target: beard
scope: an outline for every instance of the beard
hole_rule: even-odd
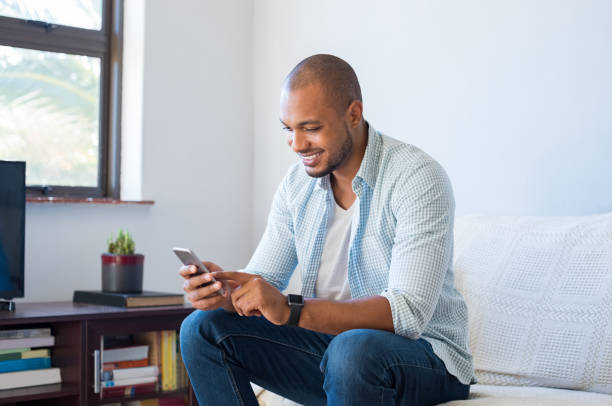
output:
[[[307,174],[312,177],[317,178],[323,177],[328,175],[345,163],[349,157],[352,151],[353,147],[353,143],[351,135],[348,126],[344,122],[345,138],[342,144],[337,152],[330,156],[328,160],[325,168],[317,172],[313,171],[309,171],[309,169],[315,169],[313,168],[306,168]]]

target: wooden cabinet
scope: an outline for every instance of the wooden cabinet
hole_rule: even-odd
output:
[[[0,390],[0,405],[62,405],[70,406],[101,405],[129,400],[156,398],[187,393],[190,405],[198,405],[190,386],[184,390],[143,394],[128,398],[102,398],[100,393],[96,393],[94,386],[95,371],[94,366],[94,352],[102,350],[102,336],[127,335],[146,331],[169,330],[179,330],[182,320],[194,310],[190,305],[138,308],[129,309],[64,302],[51,302],[47,303],[18,303],[15,312],[0,311],[0,329],[38,328],[50,327],[55,338],[55,344],[51,351],[52,365],[61,369],[62,384],[46,385],[6,390]]]

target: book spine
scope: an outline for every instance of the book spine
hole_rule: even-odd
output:
[[[167,391],[176,390],[176,331],[172,330],[166,330],[161,332],[162,340],[162,390]]]
[[[48,349],[40,349],[36,350],[26,351],[21,353],[21,358],[23,359],[36,358],[41,358],[50,357],[50,350]]]
[[[150,383],[148,384],[142,384],[126,386],[119,386],[103,388],[103,393],[104,397],[129,397],[141,394],[155,392],[155,383]]]
[[[148,366],[149,364],[148,359],[142,359],[140,360],[121,361],[117,362],[105,362],[103,365],[103,371],[109,371],[117,369],[131,368]]]
[[[0,339],[0,349],[12,349],[28,347],[39,347],[54,346],[54,336],[49,336],[47,337],[35,337],[19,339]]]
[[[108,306],[125,307],[126,303],[126,298],[118,294],[105,294],[102,292],[75,291],[73,297],[73,302],[78,302],[82,303],[103,305]]]
[[[148,367],[132,368],[123,369],[119,369],[111,371],[103,371],[103,380],[120,380],[136,378],[145,377],[153,377],[157,378],[158,374],[158,368],[155,366]]]
[[[39,329],[30,329],[8,330],[0,330],[0,339],[6,339],[10,338],[14,339],[25,338],[51,336],[51,328],[41,328]]]
[[[103,358],[104,363],[111,363],[125,361],[137,361],[143,359],[148,358],[148,354],[149,348],[145,345],[141,345],[139,346],[135,346],[115,348],[109,349],[104,351]]]
[[[180,389],[187,387],[186,370],[182,358],[180,347],[180,341],[177,336],[177,350],[176,354],[177,360],[176,364],[177,372],[177,388]]]
[[[122,386],[135,385],[145,383],[152,383],[156,382],[157,378],[155,377],[139,377],[141,378],[136,378],[117,380],[105,381],[101,381],[102,387],[111,387]]]
[[[51,368],[51,362],[50,358],[32,358],[30,359],[26,359],[12,360],[4,361],[0,362],[0,373],[30,370],[47,368]]]
[[[47,384],[57,383],[61,382],[60,372],[59,368],[49,368],[45,369],[41,369],[3,373],[0,380],[0,390]]]
[[[154,337],[154,344],[155,348],[154,349],[153,358],[151,358],[151,361],[152,365],[157,365],[161,370],[162,354],[162,346],[161,342],[162,336],[160,331],[155,331],[154,333],[153,331]]]
[[[40,350],[26,351],[18,351],[7,353],[0,354],[0,361],[14,360],[36,358],[42,358],[49,357],[50,355],[49,349],[38,349]]]
[[[0,354],[0,362],[5,361],[11,360],[15,360],[22,359],[22,353],[20,352],[14,352],[16,353],[12,353]]]
[[[32,349],[30,348],[13,348],[9,349],[0,349],[0,355],[18,352],[22,352],[29,351]]]
[[[170,347],[170,365],[171,373],[170,384],[171,390],[177,390],[177,359],[176,355],[177,341],[177,335],[175,330],[171,330],[169,333]]]
[[[162,374],[162,390],[165,391],[169,390],[169,378],[168,341],[168,336],[167,331],[161,331],[161,352]]]

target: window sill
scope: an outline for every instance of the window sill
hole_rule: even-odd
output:
[[[122,205],[154,205],[154,200],[121,200],[109,198],[88,198],[66,197],[29,196],[27,195],[26,200],[27,203],[50,203],[55,204],[59,203],[66,204],[64,203],[75,204],[99,204]]]

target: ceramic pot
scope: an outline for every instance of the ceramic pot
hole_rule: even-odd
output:
[[[143,272],[144,255],[140,254],[124,255],[118,255],[106,253],[101,255],[102,265],[102,290],[106,292],[123,293],[137,293],[142,292]]]

